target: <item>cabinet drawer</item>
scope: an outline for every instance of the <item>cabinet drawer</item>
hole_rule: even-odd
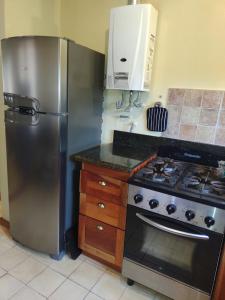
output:
[[[124,231],[121,230],[97,220],[95,220],[86,216],[80,215],[79,218],[79,248],[89,254],[99,258],[107,262],[116,266],[121,267],[123,254],[124,236]]]
[[[116,204],[124,205],[125,207],[127,200],[127,195],[128,187],[127,183],[121,181],[117,179],[105,176],[103,176],[82,170],[81,172],[80,187],[80,192],[82,193],[86,193],[100,199],[104,200],[108,200],[115,203]]]
[[[121,229],[125,229],[126,213],[126,208],[122,206],[114,204],[113,202],[108,201],[97,198],[90,195],[81,193],[80,196],[80,213],[82,214],[98,220],[110,225],[121,228]]]

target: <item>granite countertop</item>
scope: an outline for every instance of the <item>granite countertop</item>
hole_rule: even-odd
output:
[[[130,172],[135,168],[141,163],[156,153],[156,150],[150,148],[143,150],[143,149],[126,146],[121,146],[113,144],[104,144],[97,146],[75,154],[70,157],[74,161],[78,161],[92,163],[104,167],[108,167],[112,169]]]

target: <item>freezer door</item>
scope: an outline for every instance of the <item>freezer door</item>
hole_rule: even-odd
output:
[[[59,254],[61,246],[62,231],[61,224],[63,221],[61,217],[63,200],[65,157],[61,135],[63,124],[65,124],[66,117],[40,114],[33,116],[20,114],[9,110],[5,112],[6,137],[7,145],[7,154],[9,193],[10,219],[10,227],[13,238],[22,244],[38,251],[55,255]]]
[[[67,69],[67,41],[56,37],[12,37],[14,38],[3,39],[1,43],[2,47],[3,77],[3,89],[5,96],[5,101],[8,106],[24,106],[24,102],[38,101],[39,111],[45,112],[58,113],[67,111],[66,91]]]

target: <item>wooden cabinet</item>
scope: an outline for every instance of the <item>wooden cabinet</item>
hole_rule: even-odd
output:
[[[101,175],[92,173],[84,170],[81,171],[80,192],[83,193],[89,194],[104,200],[113,202],[116,204],[120,205],[124,205],[126,201],[127,197],[127,183],[125,183],[120,180],[106,176]]]
[[[124,231],[112,226],[97,220],[90,218],[86,216],[80,215],[79,220],[79,245],[81,249],[85,251],[85,253],[89,254],[106,262],[113,266],[117,267],[119,270],[121,267],[123,257]]]
[[[224,247],[218,271],[216,279],[216,282],[213,296],[213,300],[224,300],[225,298],[225,247]]]
[[[127,178],[131,175],[128,173],[101,167],[90,164],[83,163],[80,180],[80,200],[79,223],[79,247],[88,255],[108,264],[116,269],[120,270],[122,265],[124,243],[126,216],[126,209],[128,190]]]
[[[107,200],[103,200],[88,194],[82,193],[80,195],[80,214],[93,218],[97,220],[102,221],[107,224],[117,227],[124,230],[125,229],[126,209],[124,206],[114,204],[113,202]]]

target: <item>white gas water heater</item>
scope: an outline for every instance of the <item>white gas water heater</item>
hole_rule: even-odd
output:
[[[157,10],[150,4],[136,4],[136,1],[132,1],[132,5],[128,5],[111,9],[109,35],[108,60],[107,65],[106,88],[109,89],[114,89],[134,91],[148,91],[151,79],[152,68],[156,35],[157,18],[158,14]]]

